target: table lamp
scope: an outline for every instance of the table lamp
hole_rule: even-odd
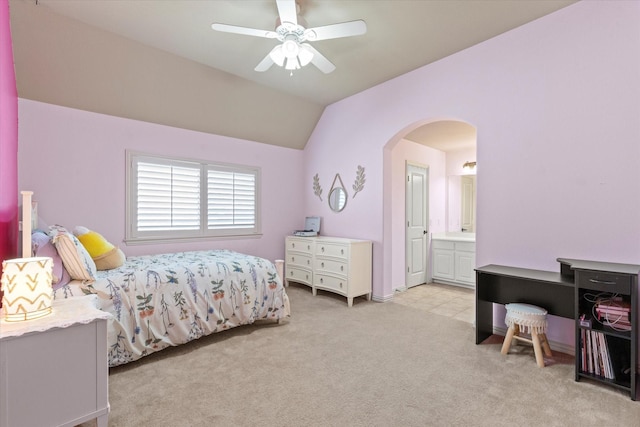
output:
[[[11,322],[30,320],[45,316],[52,312],[51,304],[53,299],[52,280],[53,259],[49,257],[33,257],[6,260],[2,262],[3,271],[1,281],[3,294],[2,304],[5,320]]]

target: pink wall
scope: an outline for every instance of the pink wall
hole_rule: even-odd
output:
[[[20,123],[19,172],[19,188],[34,191],[34,198],[39,204],[39,215],[46,224],[58,223],[71,229],[78,225],[83,225],[101,233],[110,241],[120,246],[127,255],[133,255],[190,250],[227,248],[272,259],[284,258],[284,236],[300,226],[305,213],[297,199],[303,191],[302,184],[303,152],[301,151],[132,120],[20,99],[19,104]],[[127,245],[123,242],[125,231],[125,153],[127,149],[149,153],[248,165],[261,167],[262,187],[262,226],[263,234],[262,238],[206,240],[188,243]]]
[[[11,37],[8,0],[0,0],[0,260],[17,257],[18,227],[17,151],[18,139],[18,118],[17,95]],[[2,270],[0,265],[0,275]]]
[[[390,296],[396,283],[391,280],[399,262],[391,252],[393,225],[403,220],[404,206],[391,203],[394,197],[390,163],[392,147],[411,123],[451,116],[474,125],[478,132],[477,266],[493,263],[557,271],[557,256],[640,264],[640,180],[636,177],[640,155],[640,54],[640,1],[611,2],[579,2],[536,21],[327,107],[306,149],[307,212],[324,213],[326,234],[367,238],[374,241],[374,298],[384,299]],[[361,200],[346,208],[345,214],[331,215],[312,198],[311,178],[316,171],[325,176],[339,168],[352,168],[361,163],[374,171]],[[548,337],[572,345],[573,334],[571,322],[558,319]]]

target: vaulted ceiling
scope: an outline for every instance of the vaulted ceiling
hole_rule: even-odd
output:
[[[278,42],[272,39],[217,32],[210,29],[213,22],[270,30],[274,29],[278,13],[275,0],[233,0],[229,1],[147,0],[10,0],[10,7],[18,92],[20,97],[96,112],[299,149],[303,148],[327,105],[479,43],[571,4],[574,0],[479,0],[469,1],[408,0],[376,1],[300,0],[300,14],[311,27],[361,19],[368,25],[365,35],[313,42],[313,46],[336,65],[336,70],[326,75],[310,64],[292,73],[275,65],[265,72],[257,72],[253,69]],[[424,132],[414,132],[415,141],[423,143]]]

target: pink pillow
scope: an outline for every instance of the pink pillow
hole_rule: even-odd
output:
[[[69,274],[64,267],[61,258],[51,240],[50,236],[42,231],[35,231],[32,235],[32,251],[34,256],[39,257],[51,257],[53,260],[53,290],[55,290],[70,282],[71,279]]]

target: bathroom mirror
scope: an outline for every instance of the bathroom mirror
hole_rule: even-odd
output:
[[[475,233],[476,193],[476,175],[453,175],[448,177],[447,184],[448,188],[447,195],[447,232],[464,232]]]
[[[341,212],[345,208],[347,201],[347,193],[343,183],[339,174],[336,174],[332,185],[329,193],[328,202],[330,209],[336,212]]]

